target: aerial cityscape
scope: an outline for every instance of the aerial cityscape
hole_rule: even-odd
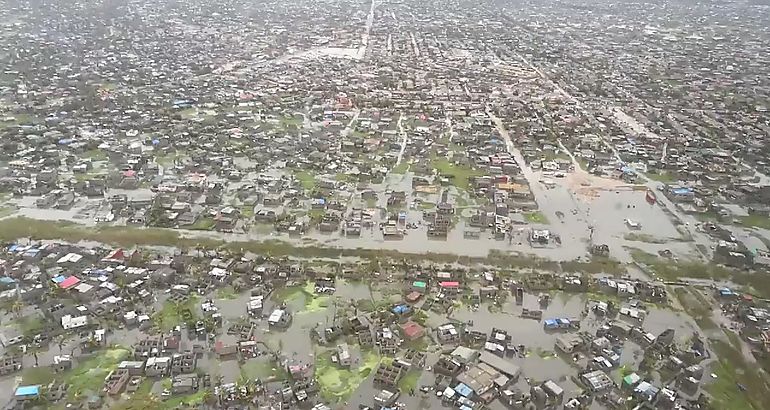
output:
[[[375,409],[768,410],[770,382],[770,4],[757,0],[576,1],[572,0],[303,0],[269,1],[135,0],[94,2],[2,0],[0,8],[0,403],[3,409]]]

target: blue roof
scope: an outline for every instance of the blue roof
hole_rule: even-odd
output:
[[[545,325],[550,326],[554,326],[558,325],[558,324],[557,320],[553,319],[547,319],[544,321]]]
[[[460,407],[460,410],[473,410],[472,408],[465,405],[464,405]]]
[[[17,282],[12,278],[8,277],[3,276],[5,277],[0,277],[0,283],[9,284]]]
[[[410,311],[410,307],[407,305],[397,305],[392,309],[393,313],[400,314],[405,313]]]
[[[17,396],[29,396],[38,395],[39,393],[40,386],[38,385],[33,385],[29,386],[21,386],[16,389],[15,394]]]
[[[692,193],[692,189],[690,188],[678,188],[672,190],[673,193],[679,195]]]
[[[53,278],[52,279],[53,282],[58,284],[59,283],[63,282],[66,278],[64,275],[59,275]]]
[[[473,391],[470,387],[463,383],[460,383],[453,389],[459,394],[464,397],[466,397],[470,396],[473,392]]]

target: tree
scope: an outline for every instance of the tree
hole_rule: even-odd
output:
[[[16,318],[18,318],[21,316],[21,312],[24,307],[24,303],[22,302],[20,298],[17,297],[14,301],[11,306],[11,310]]]

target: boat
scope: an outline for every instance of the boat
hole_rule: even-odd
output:
[[[646,199],[648,203],[652,205],[656,204],[657,200],[656,194],[651,190],[649,188],[646,193]]]

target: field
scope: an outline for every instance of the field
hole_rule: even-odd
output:
[[[363,352],[362,362],[359,367],[348,369],[339,367],[331,361],[331,354],[327,352],[321,352],[316,354],[315,367],[317,380],[320,386],[320,392],[322,397],[332,403],[338,403],[345,400],[352,395],[358,387],[377,367],[381,361],[381,357],[376,353],[372,351]]]

